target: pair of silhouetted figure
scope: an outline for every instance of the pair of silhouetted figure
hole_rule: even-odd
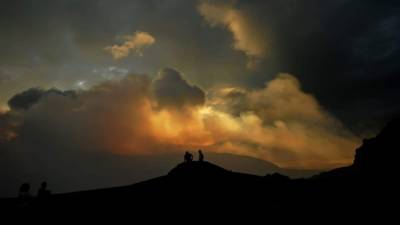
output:
[[[30,184],[28,183],[24,183],[20,186],[19,193],[19,198],[24,201],[27,201],[32,198],[32,196],[30,192]],[[47,189],[47,182],[42,182],[41,186],[38,191],[37,196],[39,198],[45,198],[51,195],[51,191]]]
[[[193,161],[193,155],[187,151],[186,151],[184,155],[184,162],[189,163]],[[199,162],[203,162],[204,160],[204,156],[202,152],[202,150],[198,150],[199,157],[198,160]]]

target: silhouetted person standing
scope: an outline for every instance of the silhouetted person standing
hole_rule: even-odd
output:
[[[204,160],[204,156],[202,152],[202,150],[198,150],[199,157],[198,160],[199,162],[203,162]]]
[[[45,182],[42,182],[41,186],[38,191],[37,197],[40,198],[45,198],[49,196],[50,196],[51,193],[50,190],[47,189],[47,182],[43,181]]]
[[[193,161],[193,155],[187,151],[186,151],[184,155],[184,162],[188,163]]]

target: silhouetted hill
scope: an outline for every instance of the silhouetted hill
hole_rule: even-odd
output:
[[[54,160],[53,164],[30,168],[17,165],[0,165],[0,197],[14,197],[21,183],[29,181],[34,190],[38,187],[43,179],[47,180],[51,189],[57,193],[72,192],[82,190],[120,186],[139,182],[160,176],[169,172],[176,164],[182,160],[182,153],[177,153],[146,155],[133,155],[135,156],[113,154],[107,151],[101,151],[93,158],[93,154],[83,152],[79,154],[79,158],[63,156]],[[294,178],[309,177],[318,173],[320,171],[304,170],[296,170],[281,168],[267,161],[251,157],[232,154],[205,152],[206,160],[212,163],[231,171],[258,175],[263,176],[267,174],[280,173]],[[3,153],[0,157],[6,157]]]
[[[273,179],[247,174],[233,172],[208,162],[196,162],[184,163],[179,164],[166,175],[146,181],[131,185],[119,187],[53,195],[43,203],[36,199],[33,200],[29,207],[20,207],[18,199],[13,199],[3,200],[0,204],[1,209],[25,210],[57,212],[62,211],[72,211],[78,213],[101,212],[114,213],[118,212],[135,211],[144,213],[153,212],[159,213],[171,210],[174,213],[192,212],[198,210],[203,210],[204,206],[209,212],[227,212],[244,211],[240,208],[244,205],[251,208],[256,208],[256,203],[265,201],[269,203],[263,208],[279,208],[280,206],[277,195],[273,196],[264,195],[259,193],[275,192],[278,189],[272,183]],[[285,198],[290,195],[286,195],[278,198]]]
[[[385,127],[380,134],[373,138],[367,140],[357,149],[353,165],[323,173],[308,179],[291,179],[286,176],[276,173],[265,176],[260,176],[234,172],[209,162],[200,162],[180,163],[171,170],[166,175],[128,186],[53,195],[46,199],[32,199],[28,205],[21,205],[21,199],[3,199],[0,203],[0,211],[42,211],[55,213],[66,212],[70,214],[83,213],[99,216],[103,213],[115,215],[131,213],[138,216],[150,213],[154,216],[164,214],[178,218],[195,212],[194,217],[199,213],[202,217],[223,216],[234,217],[240,215],[250,215],[267,213],[271,215],[283,213],[293,215],[297,214],[308,215],[353,215],[357,212],[364,216],[370,212],[390,211],[392,205],[397,203],[397,176],[395,170],[398,152],[397,141],[397,129],[399,125],[399,120],[394,120]]]
[[[397,174],[400,145],[399,137],[400,122],[400,118],[396,118],[389,122],[377,136],[369,139],[364,139],[362,145],[358,148],[356,150],[354,161],[351,166],[340,168],[327,172],[322,173],[314,177],[314,179],[347,179],[358,180],[356,182],[372,180],[382,180],[391,181],[398,177]]]
[[[394,170],[398,169],[398,163],[400,147],[400,117],[389,122],[384,128],[376,137],[364,140],[362,146],[356,150],[356,153],[353,167],[358,170],[364,173],[371,173],[375,174],[380,173],[387,173],[394,174]]]
[[[214,153],[210,152],[206,154],[206,156],[208,161],[212,163],[216,164],[226,169],[238,172],[258,175],[263,176],[267,174],[272,174],[277,173],[282,174],[288,176],[292,178],[307,178],[317,174],[321,172],[321,170],[314,170],[296,169],[282,168],[270,162],[263,160],[247,156],[231,154],[223,153]]]
[[[172,176],[183,177],[193,178],[197,179],[201,177],[206,177],[225,176],[230,173],[225,169],[223,168],[208,162],[201,162],[193,161],[195,162],[185,163],[181,163],[179,164],[168,173],[168,176]]]

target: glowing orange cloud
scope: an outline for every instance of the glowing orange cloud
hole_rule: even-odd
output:
[[[360,141],[352,135],[335,119],[323,110],[312,96],[301,91],[299,83],[295,77],[287,74],[282,74],[272,81],[268,83],[264,89],[256,90],[247,90],[236,87],[226,87],[215,90],[204,105],[188,107],[159,109],[154,107],[156,100],[146,97],[140,106],[135,103],[135,111],[119,119],[125,124],[131,124],[130,134],[124,134],[114,142],[114,149],[125,154],[150,153],[169,151],[181,151],[185,149],[192,149],[203,148],[210,151],[225,152],[252,156],[264,159],[285,167],[310,168],[322,168],[342,166],[352,163],[353,151]],[[228,96],[239,90],[243,103]],[[233,107],[242,107],[241,112],[235,116],[231,111]],[[141,115],[140,123],[135,119],[136,115]],[[114,134],[111,138],[116,138]]]
[[[201,148],[207,151],[230,153],[252,156],[270,161],[284,167],[309,168],[330,168],[350,164],[353,159],[354,150],[360,140],[354,136],[337,120],[324,110],[313,96],[302,91],[299,82],[293,75],[281,74],[261,89],[248,89],[240,87],[224,87],[208,90],[206,100],[198,87],[189,84],[175,70],[167,70],[157,81],[158,88],[154,88],[155,82],[144,76],[131,75],[120,81],[108,81],[92,88],[78,92],[74,98],[59,94],[48,94],[26,111],[18,112],[17,123],[6,123],[10,124],[19,124],[17,129],[0,131],[4,140],[14,138],[19,147],[31,148],[33,143],[46,143],[46,146],[80,148],[85,151],[111,151],[117,154],[155,154]],[[11,133],[16,135],[11,137],[6,135]],[[16,134],[18,130],[24,132]],[[171,94],[165,99],[166,94]],[[154,90],[158,91],[156,96]]]

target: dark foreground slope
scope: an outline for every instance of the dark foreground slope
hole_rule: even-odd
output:
[[[138,216],[148,214],[159,215],[163,213],[174,216],[191,215],[195,217],[199,214],[203,216],[255,214],[259,215],[289,214],[315,215],[321,213],[332,216],[344,214],[350,214],[383,211],[388,213],[393,209],[392,204],[397,205],[397,186],[398,176],[396,171],[399,147],[396,127],[400,127],[399,120],[395,120],[387,126],[376,138],[365,140],[363,144],[356,152],[354,164],[348,167],[326,172],[309,179],[299,179],[293,180],[279,174],[269,175],[265,177],[232,172],[208,162],[201,162],[181,163],[171,170],[167,175],[143,182],[128,186],[63,194],[53,195],[46,199],[34,199],[28,204],[23,204],[17,199],[9,199],[0,201],[1,211],[27,212],[67,213],[71,215],[79,213],[100,215],[114,215],[121,214]]]

